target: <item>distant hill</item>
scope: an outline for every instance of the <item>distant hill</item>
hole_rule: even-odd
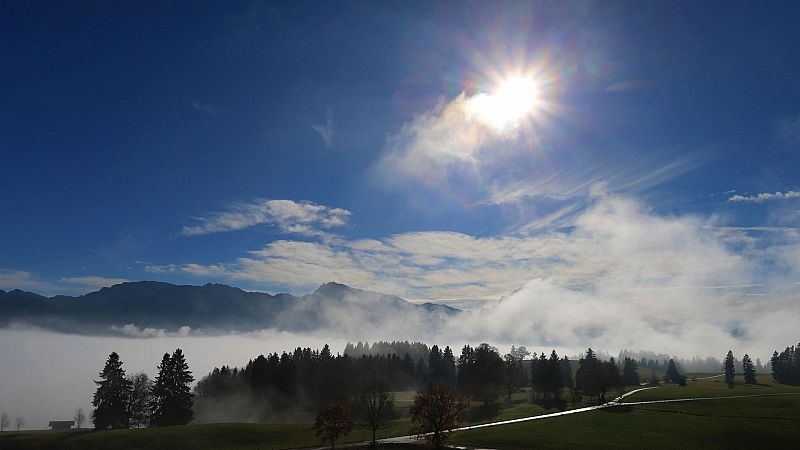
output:
[[[405,317],[424,325],[461,312],[448,306],[429,303],[418,305],[395,296],[353,288],[333,282],[323,284],[313,293],[301,296],[252,292],[221,284],[207,284],[202,286],[182,285],[151,281],[122,283],[80,296],[60,296],[48,297],[20,290],[0,291],[0,328],[18,322],[58,331],[88,334],[103,334],[112,333],[129,323],[141,328],[176,330],[182,326],[213,331],[250,331],[269,328],[291,331],[309,331],[340,326],[344,322],[355,320],[373,324],[399,317]]]

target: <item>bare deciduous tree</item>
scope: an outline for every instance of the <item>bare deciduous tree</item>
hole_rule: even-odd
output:
[[[83,410],[80,406],[75,412],[74,419],[77,429],[80,430],[86,418]]]
[[[17,416],[15,420],[16,430],[18,431],[23,427],[25,426],[26,422],[26,420],[21,416]]]
[[[366,427],[372,431],[372,445],[374,448],[377,444],[377,430],[386,424],[392,411],[395,395],[392,391],[391,393],[385,383],[377,382],[364,392],[356,394],[355,399],[355,403],[359,417]]]
[[[143,372],[139,372],[129,377],[132,384],[128,406],[128,413],[130,420],[130,426],[133,428],[139,428],[146,427],[149,422],[149,408],[152,401],[151,391],[152,383],[147,374]]]
[[[7,427],[8,428],[10,424],[10,420],[7,413],[3,410],[1,414],[0,412],[0,432],[5,431]]]

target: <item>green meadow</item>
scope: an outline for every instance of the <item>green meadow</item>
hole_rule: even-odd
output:
[[[650,449],[697,448],[721,449],[796,448],[800,435],[800,395],[792,396],[721,399],[614,407],[603,410],[455,433],[451,436],[454,444],[476,448],[523,449],[627,448],[640,450],[644,445]],[[43,449],[86,450],[143,448],[172,450],[187,449],[256,450],[301,448],[321,445],[308,424],[204,424],[157,428],[94,432],[90,431],[51,432],[45,431],[3,432],[0,436],[0,450]],[[634,394],[625,399],[630,402],[696,397],[717,397],[792,392],[800,394],[800,388],[774,384],[769,376],[761,376],[757,385],[738,384],[730,389],[721,378],[689,380],[686,387],[668,384]],[[498,421],[544,414],[557,411],[530,402],[528,390],[515,393],[509,406],[500,401],[498,407],[487,410],[477,403],[471,404],[466,414],[470,424]],[[411,425],[406,413],[413,400],[413,392],[397,392],[396,407],[401,416],[378,435],[385,437],[407,435]],[[345,442],[366,442],[371,437],[368,430],[357,427]],[[568,409],[586,405],[574,402]],[[408,447],[394,445],[386,448]]]
[[[454,444],[473,447],[503,449],[640,449],[645,447],[649,450],[682,448],[687,449],[800,449],[800,395],[782,396],[724,399],[625,406],[566,416],[454,433],[451,439]],[[760,376],[758,385],[737,384],[730,389],[721,378],[689,381],[686,387],[671,384],[633,394],[625,401],[643,401],[698,397],[718,397],[792,392],[800,394],[800,387],[774,384],[769,376]]]

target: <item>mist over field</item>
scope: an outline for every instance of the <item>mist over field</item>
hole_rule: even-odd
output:
[[[147,338],[103,337],[56,333],[34,329],[0,329],[0,393],[0,409],[4,409],[12,418],[21,415],[27,419],[27,428],[36,429],[46,428],[49,420],[71,420],[77,407],[83,407],[89,421],[83,425],[90,428],[91,400],[96,387],[92,380],[96,380],[109,354],[114,350],[119,354],[129,375],[142,370],[153,379],[163,354],[182,348],[196,380],[204,376],[216,365],[242,366],[260,353],[281,352],[299,346],[320,347],[327,342],[334,351],[344,349],[345,342],[311,334],[302,335],[267,331],[243,335],[221,335],[205,337],[171,337]]]

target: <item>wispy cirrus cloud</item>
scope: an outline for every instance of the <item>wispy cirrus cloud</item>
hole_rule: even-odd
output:
[[[319,134],[325,144],[326,148],[332,148],[333,144],[333,113],[332,109],[328,108],[326,112],[326,120],[324,124],[316,124],[312,125],[312,129]]]
[[[201,102],[195,99],[192,103],[193,110],[194,109],[209,116],[213,116],[218,115],[221,111],[220,109],[213,106],[207,103]]]
[[[481,97],[487,94],[470,94],[463,92],[449,101],[442,101],[435,107],[416,116],[387,140],[382,156],[372,171],[379,183],[413,192],[426,188],[469,206],[508,206],[514,208],[539,202],[582,202],[592,195],[592,187],[602,183],[609,193],[636,195],[673,180],[709,162],[712,158],[712,151],[704,149],[676,154],[674,150],[642,153],[641,149],[605,152],[601,158],[591,157],[593,149],[577,148],[569,137],[560,132],[552,116],[560,114],[558,106],[547,100],[526,115],[497,128],[481,111]]]
[[[311,236],[324,234],[326,229],[345,225],[352,213],[345,209],[326,206],[306,201],[280,200],[257,200],[252,202],[234,204],[226,211],[214,213],[198,218],[196,225],[187,225],[182,228],[181,234],[185,236],[193,236],[239,230],[261,224],[267,224],[277,227],[281,232],[302,234]]]
[[[728,202],[747,202],[760,203],[768,201],[783,200],[800,199],[800,192],[791,190],[784,192],[767,192],[754,195],[734,195],[728,198]]]

